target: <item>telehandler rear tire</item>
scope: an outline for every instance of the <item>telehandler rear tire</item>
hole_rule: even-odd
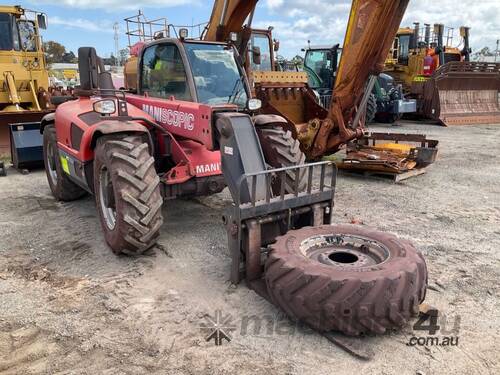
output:
[[[256,129],[261,145],[266,163],[273,168],[279,168],[302,165],[305,164],[306,158],[305,154],[300,150],[300,142],[293,138],[291,131],[286,131],[279,127],[262,127]],[[291,171],[286,173],[285,190],[286,193],[291,194],[295,192],[296,176],[295,171]],[[306,168],[299,175],[299,191],[305,190],[307,185]],[[278,178],[272,185],[274,194],[280,194],[281,181]]]
[[[292,319],[303,322],[320,331],[338,331],[354,336],[369,333],[382,334],[388,330],[399,328],[409,319],[418,314],[420,303],[425,299],[427,284],[427,268],[423,257],[409,242],[399,239],[393,235],[353,225],[335,225],[337,226],[308,227],[295,231],[291,231],[279,238],[272,246],[266,263],[265,278],[269,294],[276,305],[280,306]]]
[[[56,130],[53,124],[45,126],[43,133],[43,146],[44,164],[49,186],[53,195],[57,200],[67,202],[76,200],[88,194],[85,190],[73,182],[67,175],[62,166],[57,144]]]
[[[160,191],[160,181],[155,169],[154,160],[150,153],[148,145],[140,135],[113,135],[99,138],[95,150],[94,173],[94,185],[97,208],[106,241],[115,254],[140,255],[155,245],[157,241],[163,221],[161,212],[163,201]]]

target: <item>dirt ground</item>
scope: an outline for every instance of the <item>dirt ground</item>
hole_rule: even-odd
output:
[[[413,329],[414,320],[401,331],[362,339],[362,344],[374,351],[374,357],[367,361],[360,360],[305,327],[293,325],[280,311],[243,285],[235,287],[228,282],[230,260],[220,216],[228,196],[224,194],[200,200],[168,202],[164,210],[165,220],[158,248],[142,258],[115,257],[107,248],[100,230],[92,197],[66,205],[52,199],[43,170],[21,175],[11,169],[8,177],[0,179],[0,374],[132,374],[147,373],[170,374],[390,374],[500,374],[500,308],[499,303],[500,251],[500,126],[442,127],[405,123],[390,130],[411,133],[424,133],[441,141],[439,160],[427,173],[398,185],[385,181],[343,176],[339,177],[334,220],[337,224],[357,221],[412,241],[425,254],[430,274],[430,288],[426,300],[446,316],[438,321],[440,329],[435,336],[442,340],[450,336],[459,340],[455,346],[409,344],[414,336],[428,341],[429,333]],[[234,328],[231,342],[218,346],[204,340],[207,332],[200,328],[218,309]],[[254,323],[258,318],[262,324],[260,331]],[[389,130],[377,125],[374,130]]]

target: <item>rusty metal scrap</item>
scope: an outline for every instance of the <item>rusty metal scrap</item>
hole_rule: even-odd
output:
[[[436,161],[438,141],[428,139],[423,135],[373,133],[348,144],[346,152],[346,157],[337,163],[340,169],[353,170],[373,171],[398,174],[403,173],[420,168],[424,168]]]

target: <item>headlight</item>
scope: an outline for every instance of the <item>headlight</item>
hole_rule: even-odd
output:
[[[248,110],[252,111],[256,111],[262,108],[262,104],[261,100],[257,99],[249,99],[247,105]]]
[[[33,68],[35,68],[35,69],[39,68],[39,64],[40,65],[38,61],[39,60],[34,60],[32,63]]]
[[[232,32],[230,34],[229,33],[230,41],[234,43],[238,41],[238,34],[236,32]]]
[[[116,105],[114,100],[106,99],[105,100],[101,100],[94,103],[93,108],[95,112],[102,114],[112,114],[116,112]]]
[[[188,38],[189,33],[188,29],[184,28],[181,28],[179,31],[179,36],[181,39],[185,39]]]

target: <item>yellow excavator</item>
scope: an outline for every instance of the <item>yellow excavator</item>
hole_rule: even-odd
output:
[[[267,43],[258,44],[252,43],[254,35],[251,24],[258,1],[216,0],[209,23],[202,39],[208,41],[221,42],[235,40],[246,63],[248,76],[254,86],[255,96],[262,100],[262,113],[276,115],[277,125],[289,130],[295,139],[299,140],[303,151],[311,161],[333,153],[348,144],[348,156],[339,164],[343,169],[368,170],[391,173],[404,173],[419,167],[425,167],[434,161],[437,153],[437,141],[429,141],[426,137],[396,134],[365,134],[365,109],[376,78],[384,70],[384,62],[390,50],[409,1],[373,0],[353,0],[341,58],[329,110],[320,105],[314,92],[308,85],[307,73],[301,72],[280,72],[275,69],[254,69],[255,65],[265,64],[272,67],[262,56],[272,56],[277,44],[268,32]]]
[[[500,107],[499,103],[500,83],[500,63],[476,62],[470,62],[469,27],[460,27],[459,32],[461,41],[458,47],[453,45],[453,29],[447,28],[442,24],[436,24],[432,27],[425,23],[423,29],[419,23],[415,23],[412,28],[408,27],[399,29],[388,57],[385,64],[385,73],[394,77],[396,81],[402,84],[406,95],[417,100],[419,112],[423,116],[439,121],[445,125],[486,124],[500,123]]]
[[[18,6],[6,6],[0,5],[0,156],[5,157],[11,155],[11,142],[13,163],[15,167],[21,167],[25,164],[42,161],[42,143],[37,124],[46,113],[50,112],[49,77],[41,39],[40,30],[47,28],[47,18],[45,14],[25,9]],[[18,127],[11,124],[24,123]]]

